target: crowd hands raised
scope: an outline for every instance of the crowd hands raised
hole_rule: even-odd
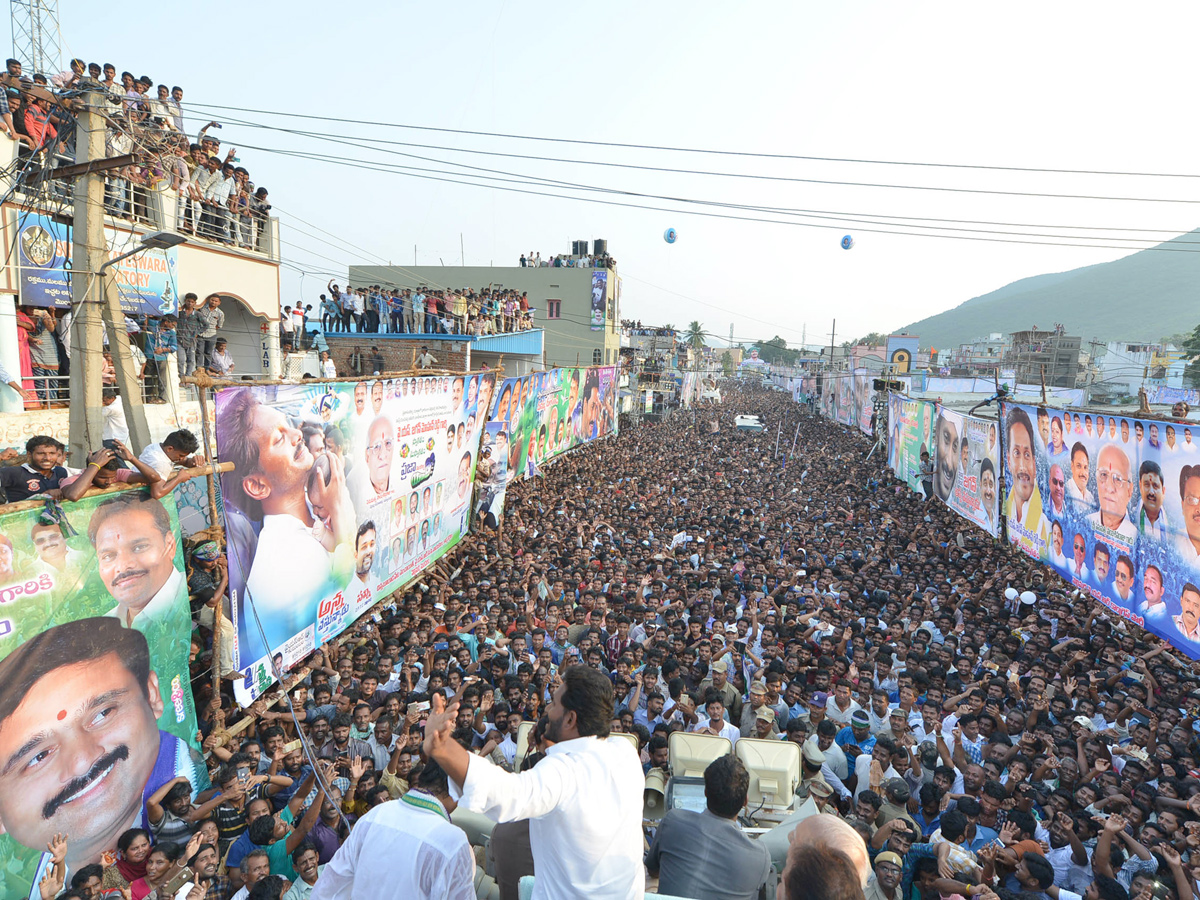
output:
[[[965,898],[992,900],[1192,900],[1200,870],[1200,757],[1196,666],[1147,633],[1066,592],[1053,575],[909,490],[867,457],[868,444],[858,433],[805,414],[795,456],[784,465],[767,434],[738,434],[729,420],[739,412],[795,429],[801,409],[782,394],[724,387],[725,405],[629,430],[556,461],[539,479],[510,486],[503,532],[474,531],[436,567],[286,675],[282,689],[239,712],[231,698],[232,667],[220,659],[221,692],[211,687],[212,637],[228,584],[221,550],[210,542],[190,550],[189,588],[196,616],[193,684],[212,788],[175,780],[146,800],[147,828],[126,832],[116,859],[72,874],[65,897],[101,897],[93,883],[141,897],[305,898],[366,814],[417,787],[452,808],[444,772],[426,758],[425,722],[454,711],[440,738],[511,770],[521,722],[538,722],[526,769],[552,747],[545,712],[570,667],[590,667],[613,686],[612,731],[635,734],[643,769],[668,768],[667,735],[678,730],[794,741],[802,745],[801,800],[811,798],[823,816],[787,827],[782,852],[770,850],[786,897]],[[744,864],[749,840],[730,827],[716,844],[679,841],[665,819],[646,860],[663,893],[694,897],[757,896],[766,872]],[[706,773],[709,812],[731,820],[745,803],[747,776],[729,757]]]
[[[377,285],[339,288],[332,280],[327,287],[329,293],[320,295],[320,311],[322,330],[333,333],[460,334],[481,335],[507,333],[533,329],[533,313],[526,293],[490,286],[479,289],[389,289]]]

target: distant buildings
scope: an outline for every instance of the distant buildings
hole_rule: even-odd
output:
[[[1091,345],[1095,351],[1088,367],[1087,381],[1092,387],[1092,396],[1129,397],[1136,395],[1139,387],[1144,385],[1149,389],[1154,387],[1183,388],[1183,377],[1187,362],[1178,348],[1171,344],[1136,342],[1112,341],[1105,344]]]
[[[1044,371],[1044,382],[1047,387],[1075,388],[1083,369],[1081,358],[1082,341],[1080,337],[1066,335],[1062,326],[1056,326],[1054,330],[1048,331],[1033,329],[1011,333],[1011,340],[1004,357],[1003,366],[1015,370],[1016,383],[1037,385],[1042,382]]]
[[[938,360],[944,366],[948,366],[952,376],[989,376],[1003,365],[1005,355],[1010,345],[1006,336],[1001,333],[992,333],[967,343],[960,344],[958,348],[948,352],[948,360]]]

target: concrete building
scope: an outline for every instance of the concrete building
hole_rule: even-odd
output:
[[[988,376],[1002,365],[1009,343],[1005,335],[1001,333],[993,333],[961,345],[950,353],[948,365],[952,376],[960,377],[967,376]]]
[[[202,299],[211,294],[220,295],[226,323],[217,336],[226,339],[235,367],[231,377],[271,378],[281,376],[280,332],[279,222],[272,218],[264,220],[250,249],[243,249],[187,232],[185,243],[169,249],[145,250],[115,267],[118,294],[126,314],[145,314],[150,303],[156,315],[174,311],[184,294],[195,293]],[[11,372],[21,372],[17,327],[17,305],[67,309],[71,306],[65,278],[65,261],[71,253],[69,227],[70,203],[64,209],[47,200],[44,190],[12,182],[19,143],[2,141],[0,149],[0,179],[0,189],[12,199],[0,208],[0,237],[10,261],[0,275],[0,359]],[[104,234],[110,259],[137,246],[149,232],[179,232],[181,200],[167,182],[138,195],[140,213],[136,219],[105,215]],[[25,406],[13,391],[0,389],[0,413],[21,415]],[[175,356],[169,359],[171,398],[176,399]],[[67,377],[62,376],[59,392],[66,391]]]
[[[391,289],[415,289],[423,286],[438,289],[472,289],[477,292],[489,286],[527,293],[535,326],[544,330],[544,364],[548,367],[561,366],[613,364],[617,361],[621,344],[619,307],[620,299],[620,282],[615,266],[608,268],[576,267],[448,267],[350,266],[349,283],[355,287],[375,285]]]
[[[1049,387],[1074,388],[1082,371],[1081,356],[1082,342],[1080,336],[1067,336],[1059,325],[1053,331],[1043,331],[1036,328],[1012,333],[1010,346],[1004,358],[1004,366],[1015,370],[1015,377],[1018,384],[1040,384],[1044,373],[1045,384]]]
[[[1089,381],[1103,386],[1108,394],[1119,396],[1136,396],[1139,386],[1182,389],[1184,372],[1187,362],[1178,348],[1160,343],[1138,343],[1112,340],[1095,352],[1089,364]]]

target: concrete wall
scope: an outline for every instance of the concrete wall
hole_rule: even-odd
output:
[[[432,368],[461,372],[467,371],[471,368],[470,345],[467,341],[437,340],[410,340],[403,338],[380,338],[370,335],[359,335],[340,336],[327,334],[326,338],[331,356],[341,376],[352,377],[348,360],[356,345],[366,355],[370,355],[372,346],[378,347],[385,360],[385,372],[405,371],[413,367],[414,354],[419,353],[422,346],[426,346],[437,361]]]
[[[534,326],[545,329],[546,366],[591,365],[598,349],[602,365],[615,363],[620,345],[619,323],[620,319],[617,270],[608,269],[608,308],[610,316],[605,329],[593,332],[590,325],[592,268],[442,267],[351,266],[349,282],[355,286],[378,285],[403,289],[426,286],[438,289],[461,289],[465,287],[478,291],[490,285],[528,293],[530,304],[534,309]],[[546,300],[555,299],[561,302],[561,318],[548,320]]]

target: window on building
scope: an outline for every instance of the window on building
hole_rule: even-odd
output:
[[[605,352],[604,361],[605,365],[611,364],[611,350],[606,347]]]
[[[546,300],[546,315],[547,319],[559,319],[561,315],[561,300],[554,299]]]
[[[599,348],[593,349],[592,364],[595,365],[600,365],[602,361],[602,352]]]

